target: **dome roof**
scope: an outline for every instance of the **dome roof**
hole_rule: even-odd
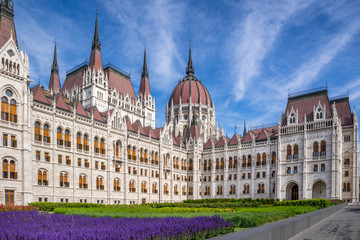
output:
[[[181,102],[182,104],[186,103],[190,103],[190,95],[191,97],[191,103],[200,104],[198,103],[212,107],[213,106],[210,95],[208,91],[201,81],[200,81],[193,75],[188,75],[181,81],[178,84],[174,89],[170,97],[169,102],[169,106],[174,105],[179,105],[180,103],[180,99],[181,97]]]

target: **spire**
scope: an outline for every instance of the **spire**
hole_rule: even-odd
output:
[[[246,127],[246,120],[244,120],[244,129],[243,136],[245,136],[247,132]]]
[[[1,0],[0,5],[0,48],[12,37],[17,47],[18,47],[17,38],[15,29],[14,18],[14,4],[13,0]]]
[[[142,75],[141,74],[142,78],[144,76],[148,77],[147,61],[146,56],[146,47],[145,45],[144,52],[144,60],[143,64]]]
[[[146,53],[146,46],[144,49],[144,58],[142,71],[141,76],[141,80],[139,90],[139,96],[142,95],[145,97],[149,95],[151,95],[150,85],[149,80],[149,76],[147,68]]]
[[[96,11],[96,18],[95,25],[94,38],[92,44],[92,48],[96,47],[100,49],[101,45],[101,43],[99,39],[98,28],[98,14]]]
[[[191,48],[191,40],[189,40],[189,55],[188,64],[186,70],[186,72],[187,76],[195,74],[194,73],[194,69],[192,61]]]
[[[57,61],[57,51],[56,42],[55,40],[54,52],[53,63],[51,68],[51,72],[49,84],[48,90],[54,94],[56,94],[60,92],[61,88],[60,84],[59,69]]]
[[[92,69],[96,68],[95,69],[96,72],[100,70],[103,70],[102,67],[101,48],[101,43],[99,39],[98,26],[98,16],[96,12],[95,30],[94,33],[94,37],[92,43],[91,53],[89,63],[89,67]]]

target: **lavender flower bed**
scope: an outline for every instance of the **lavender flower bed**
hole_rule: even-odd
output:
[[[227,222],[219,216],[207,217],[183,218],[178,217],[156,218],[121,218],[115,219],[110,217],[94,218],[83,216],[73,216],[57,214],[50,214],[46,212],[28,211],[10,211],[0,213],[0,239],[99,239],[203,239],[234,231],[233,230],[232,224]]]

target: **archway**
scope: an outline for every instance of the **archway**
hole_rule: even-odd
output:
[[[289,183],[286,189],[286,200],[298,200],[299,198],[299,188],[297,184],[293,182],[292,182],[290,183]]]
[[[322,180],[318,180],[313,184],[312,193],[312,198],[315,199],[325,199],[326,197],[326,185]]]

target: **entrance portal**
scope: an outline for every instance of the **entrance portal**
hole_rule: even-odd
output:
[[[291,183],[289,183],[286,189],[286,200],[298,200],[299,198],[299,188],[297,184],[293,182]]]
[[[315,199],[325,199],[326,197],[326,185],[323,181],[319,180],[320,181],[316,181],[313,185],[312,192],[312,198]]]

